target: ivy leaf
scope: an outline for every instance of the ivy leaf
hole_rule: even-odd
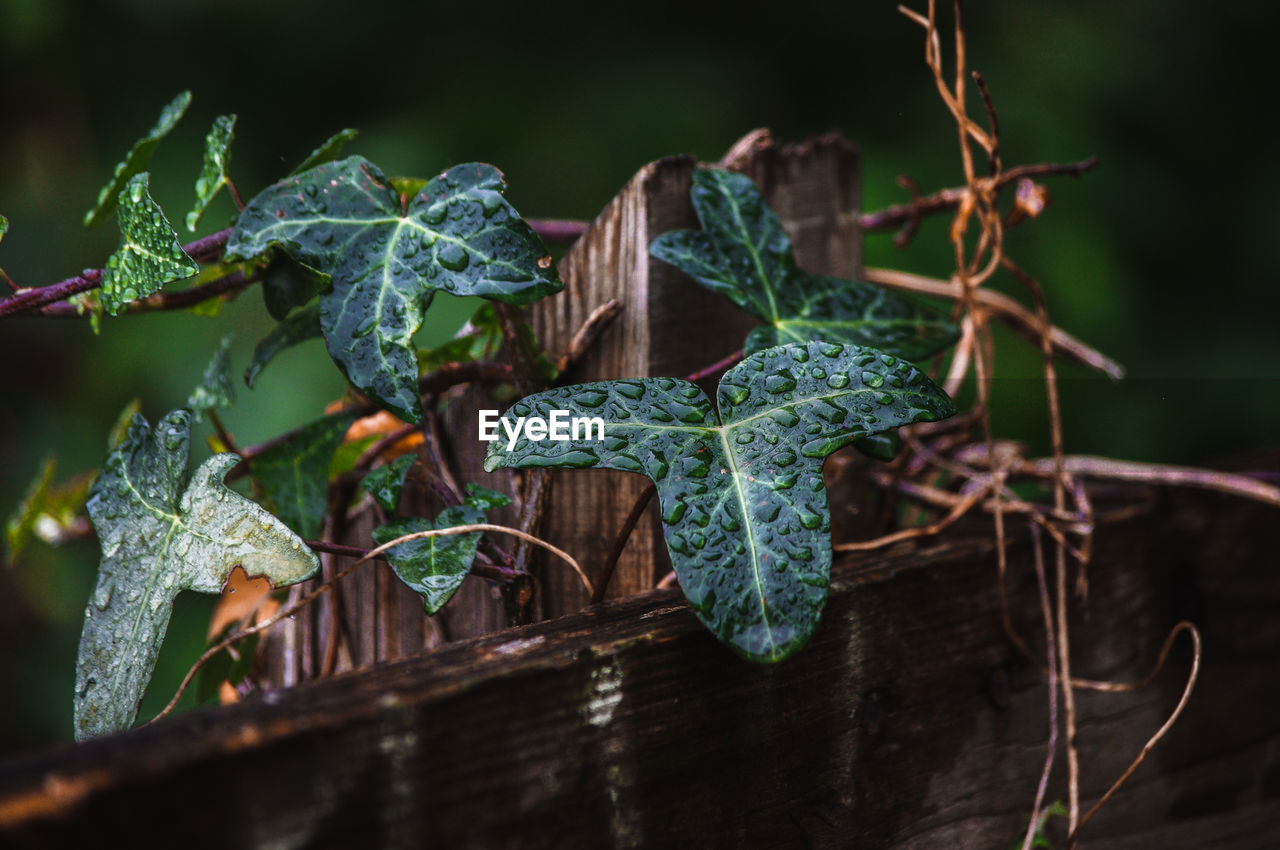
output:
[[[84,226],[93,227],[107,219],[116,208],[118,196],[134,176],[144,172],[162,138],[169,133],[183,115],[191,102],[191,91],[183,91],[164,107],[157,122],[147,134],[136,142],[124,160],[117,165],[112,177],[100,191],[95,205],[84,215]]]
[[[434,615],[448,602],[471,570],[482,533],[469,533],[426,538],[399,544],[385,553],[397,576],[408,586],[423,597],[427,615]],[[469,484],[465,504],[447,508],[438,515],[434,523],[424,518],[410,518],[392,521],[374,530],[373,539],[380,545],[410,533],[486,522],[484,511],[511,502],[506,495]]]
[[[320,309],[318,304],[314,304],[297,311],[283,320],[256,345],[250,365],[246,370],[244,379],[247,386],[253,388],[258,376],[265,367],[279,353],[304,341],[322,336],[320,321]]]
[[[853,440],[853,445],[861,452],[871,458],[885,462],[892,461],[900,452],[903,441],[896,430],[891,430]]]
[[[198,273],[199,267],[185,252],[175,232],[157,203],[151,198],[147,190],[149,175],[144,172],[133,177],[119,196],[119,221],[121,240],[119,247],[108,259],[101,278],[102,306],[113,316],[118,315],[129,302],[148,296],[158,291],[167,283],[192,277]]]
[[[142,416],[135,416],[126,439],[108,458],[86,506],[102,548],[98,579],[87,608],[78,653],[74,702],[75,734],[78,740],[120,731],[131,725],[155,664],[177,593],[187,589],[217,594],[234,567],[240,564],[250,576],[264,576],[278,587],[306,579],[318,571],[318,560],[285,525],[259,506],[224,486],[222,478],[240,459],[234,454],[218,454],[203,463],[187,480],[190,433],[190,412],[178,409],[161,420],[154,432]]]
[[[651,255],[675,266],[707,288],[726,297],[767,324],[750,333],[743,347],[748,354],[784,343],[823,340],[874,347],[907,360],[918,360],[944,349],[958,339],[958,329],[939,311],[905,296],[864,283],[806,273],[796,265],[790,239],[750,178],[724,170],[700,169],[694,173],[691,199],[703,229],[666,232],[650,243]]]
[[[831,558],[830,519],[822,471],[823,459],[852,440],[906,424],[944,418],[956,412],[951,400],[919,370],[905,361],[869,348],[811,341],[777,347],[752,354],[722,376],[718,391],[720,422],[707,396],[694,383],[668,378],[618,380],[553,389],[524,398],[503,415],[504,427],[517,425],[519,417],[550,416],[553,409],[604,420],[603,439],[531,440],[522,433],[511,446],[504,438],[490,444],[484,468],[513,467],[609,468],[644,473],[657,484],[665,537],[680,584],[699,618],[720,638],[749,659],[769,662],[783,659],[803,645],[813,633],[826,600]]]
[[[2,241],[9,227],[9,221],[4,215],[0,215],[0,241]]]
[[[85,504],[89,490],[97,475],[96,471],[82,472],[61,483],[55,483],[57,464],[56,456],[47,456],[37,476],[33,479],[23,500],[6,522],[5,529],[7,554],[6,561],[11,567],[34,536],[50,546],[60,545],[76,538],[77,526],[83,521]]]
[[[359,156],[321,165],[271,186],[251,201],[238,220],[227,245],[227,256],[246,260],[276,247],[332,279],[332,290],[321,296],[321,320],[328,351],[353,385],[407,422],[421,421],[413,337],[435,290],[522,304],[563,288],[541,240],[502,196],[505,185],[497,168],[475,163],[456,166],[429,181],[405,206],[387,178],[368,161]]]
[[[263,274],[262,287],[264,304],[272,317],[279,321],[284,320],[293,308],[304,306],[321,291],[329,287],[329,281],[327,277],[295,261],[285,254],[277,252],[273,254]]]
[[[187,408],[192,410],[195,421],[200,422],[204,413],[219,408],[229,408],[233,405],[235,394],[230,375],[230,346],[235,333],[229,333],[223,337],[219,347],[205,368],[201,382],[191,393],[186,403]]]
[[[200,175],[195,183],[196,203],[186,217],[185,222],[188,230],[194,233],[201,218],[216,195],[227,182],[227,169],[230,157],[230,146],[233,140],[236,114],[217,116],[205,140],[205,151]]]
[[[127,436],[134,417],[140,414],[142,406],[141,399],[136,397],[128,402],[118,415],[108,434],[107,451],[113,450],[123,442]]]
[[[351,128],[346,128],[333,135],[310,153],[299,166],[294,169],[288,176],[294,176],[321,164],[332,161],[338,157],[346,144],[358,135],[358,130]]]
[[[409,470],[417,458],[415,454],[404,454],[390,463],[375,468],[363,478],[361,485],[387,512],[394,512],[397,508],[401,492]]]
[[[420,372],[434,371],[449,362],[467,362],[492,356],[503,344],[502,331],[492,304],[482,303],[468,321],[453,338],[435,348],[418,351],[418,364]],[[521,324],[521,328],[532,334],[527,324]]]
[[[270,505],[279,518],[304,538],[316,538],[320,533],[326,511],[330,462],[355,417],[353,413],[345,413],[323,418],[308,424],[287,440],[274,444],[252,459],[251,466],[253,478],[263,487]]]

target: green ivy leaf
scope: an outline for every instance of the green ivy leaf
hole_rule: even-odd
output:
[[[389,512],[394,512],[397,508],[401,492],[409,470],[417,458],[415,454],[404,454],[390,463],[375,468],[364,477],[360,486],[373,497],[376,502]]]
[[[790,239],[750,178],[724,170],[699,169],[694,173],[691,199],[703,229],[666,232],[650,243],[651,255],[675,266],[707,288],[726,297],[767,324],[750,333],[743,347],[747,354],[784,343],[823,340],[874,347],[907,360],[919,360],[945,348],[958,338],[958,329],[939,311],[905,296],[864,283],[806,273],[796,265]]]
[[[230,375],[230,346],[235,333],[229,333],[223,337],[219,347],[205,368],[201,382],[191,393],[186,403],[187,408],[192,410],[195,421],[201,421],[203,414],[218,408],[229,408],[233,405],[235,394]]]
[[[321,296],[321,321],[329,352],[352,384],[404,420],[417,423],[421,417],[413,337],[434,292],[479,296],[514,303],[527,303],[563,287],[540,239],[502,196],[505,185],[497,168],[475,163],[455,166],[432,180],[402,209],[399,195],[381,172],[361,157],[350,157],[281,181],[258,195],[239,217],[227,246],[227,257],[249,259],[278,246],[298,261],[331,277],[333,289]]]
[[[358,130],[351,128],[346,128],[333,135],[310,153],[299,166],[294,169],[288,176],[294,176],[321,164],[335,160],[340,154],[345,145],[358,135]]]
[[[419,350],[417,355],[419,371],[423,373],[433,371],[448,363],[455,362],[468,362],[492,356],[502,345],[502,331],[491,303],[482,303],[455,337],[435,348]]]
[[[304,580],[318,571],[318,560],[284,524],[256,504],[227,488],[221,479],[240,459],[234,454],[215,454],[187,478],[191,413],[181,409],[168,414],[153,431],[141,415],[134,418],[125,442],[110,454],[86,505],[103,551],[96,585],[86,609],[78,656],[74,702],[75,734],[78,740],[124,730],[132,723],[154,667],[177,593],[186,589],[218,594],[234,566],[241,565],[250,576],[265,576],[277,587]]]
[[[261,372],[279,353],[304,341],[322,336],[319,304],[313,304],[293,313],[282,321],[265,337],[256,345],[250,366],[246,370],[244,377],[247,386],[252,388]]]
[[[811,342],[774,347],[751,355],[723,375],[718,390],[720,422],[707,396],[694,383],[668,378],[619,380],[552,389],[523,399],[501,417],[513,427],[520,417],[550,417],[552,410],[605,420],[603,439],[536,440],[521,435],[512,447],[504,437],[490,444],[484,468],[513,467],[609,468],[643,473],[656,482],[667,546],[682,587],[699,618],[719,637],[749,659],[769,662],[787,657],[811,637],[825,603],[831,559],[830,519],[822,473],[822,459],[852,440],[909,423],[942,419],[955,413],[953,403],[928,377],[904,360],[864,347]]]
[[[148,296],[160,290],[167,283],[192,277],[198,273],[199,267],[185,252],[175,232],[159,206],[150,196],[147,188],[149,175],[144,172],[131,178],[119,197],[119,221],[121,240],[119,247],[108,259],[101,278],[102,306],[113,316],[118,315],[129,302]]]
[[[227,169],[230,158],[230,146],[234,138],[235,114],[217,116],[205,140],[205,151],[200,175],[195,184],[196,201],[192,209],[186,216],[185,223],[190,232],[195,232],[201,218],[216,195],[227,182]]]
[[[57,459],[51,454],[45,460],[22,501],[6,522],[5,530],[7,554],[6,561],[11,567],[34,536],[50,546],[61,545],[75,538],[75,526],[82,521],[89,490],[97,476],[97,471],[79,473],[66,481],[55,483]]]
[[[9,220],[4,216],[0,214],[0,241],[2,241],[9,227]]]
[[[351,412],[322,418],[306,425],[289,439],[271,446],[251,461],[251,475],[262,487],[275,514],[301,536],[310,539],[319,536],[326,511],[330,462],[355,417]]]
[[[461,534],[426,538],[399,544],[385,553],[397,576],[408,586],[423,597],[427,615],[434,615],[448,602],[472,568],[481,535],[480,531]],[[503,494],[473,485],[468,485],[468,495],[464,505],[446,508],[437,517],[434,523],[424,518],[410,518],[393,521],[374,530],[373,539],[380,545],[407,534],[435,529],[441,529],[486,522],[485,510],[510,503],[510,499]]]
[[[885,462],[892,461],[900,452],[903,441],[896,430],[892,430],[863,437],[853,441],[853,445],[866,456]]]
[[[93,227],[105,220],[115,210],[120,193],[133,178],[145,170],[162,138],[169,133],[183,115],[191,102],[191,91],[183,91],[164,107],[159,118],[148,134],[136,142],[124,160],[117,165],[112,177],[100,191],[95,205],[84,215],[84,226]]]
[[[274,252],[263,273],[262,286],[264,304],[272,317],[279,321],[284,320],[293,308],[305,306],[320,292],[329,288],[330,283],[327,277],[293,260],[286,254]]]

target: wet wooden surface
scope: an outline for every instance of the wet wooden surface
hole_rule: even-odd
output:
[[[109,846],[504,847],[1012,847],[1031,805],[1047,739],[1046,685],[1033,666],[1012,649],[1000,628],[991,539],[985,526],[837,563],[829,606],[813,642],[791,660],[769,668],[741,661],[700,627],[677,592],[650,592],[549,621],[445,647],[396,663],[275,693],[266,699],[182,716],[126,734],[0,764],[0,846],[49,847],[92,840]],[[1201,626],[1205,644],[1201,682],[1182,720],[1086,830],[1082,848],[1280,847],[1280,616],[1280,527],[1275,510],[1213,495],[1179,493],[1139,503],[1098,530],[1088,606],[1074,621],[1073,671],[1082,676],[1136,679],[1146,674],[1169,627],[1184,618]],[[1183,686],[1190,653],[1180,644],[1157,683],[1137,694],[1078,694],[1085,805],[1101,794],[1172,708]],[[1037,649],[1043,643],[1026,536],[1015,534],[1010,583],[1016,627]],[[1060,760],[1050,800],[1064,793]]]

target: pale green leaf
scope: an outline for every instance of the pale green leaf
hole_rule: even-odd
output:
[[[191,413],[178,409],[161,420],[154,432],[141,416],[135,417],[124,443],[110,454],[86,505],[103,551],[98,577],[86,610],[78,654],[74,700],[75,736],[79,740],[124,730],[132,723],[158,657],[176,595],[184,589],[218,594],[234,566],[241,565],[249,576],[264,576],[278,587],[310,578],[320,567],[315,555],[286,526],[261,507],[227,488],[222,477],[240,459],[234,454],[216,454],[187,477]]]
[[[4,216],[0,214],[0,241],[2,241],[9,227],[9,220]]]
[[[276,246],[305,265],[331,277],[333,289],[321,295],[321,322],[329,352],[354,386],[404,420],[417,423],[421,417],[413,339],[434,292],[479,296],[522,305],[562,288],[550,257],[536,234],[503,197],[505,185],[497,168],[475,163],[456,166],[434,178],[405,205],[386,177],[366,159],[351,157],[287,178],[262,192],[242,211],[227,245],[228,258],[256,258]]]
[[[6,523],[7,561],[11,566],[34,536],[48,545],[61,545],[81,536],[78,526],[83,522],[88,492],[97,475],[96,471],[79,473],[67,480],[55,483],[56,458],[49,454],[37,476],[31,483],[23,500]]]
[[[229,333],[223,337],[217,350],[205,368],[202,379],[190,395],[185,406],[192,410],[196,422],[201,421],[203,414],[212,410],[230,408],[233,404],[235,396],[234,389],[230,376],[230,346],[235,333]]]
[[[803,272],[796,263],[790,239],[750,178],[724,170],[700,169],[694,173],[691,198],[703,230],[670,231],[657,237],[649,246],[652,256],[676,266],[708,289],[721,294],[766,323],[749,335],[743,347],[748,354],[783,343],[822,340],[868,346],[911,360],[919,360],[945,348],[958,338],[957,328],[941,313],[911,298],[870,284]]]
[[[318,304],[313,304],[295,312],[282,321],[256,345],[250,365],[243,376],[248,387],[252,388],[261,372],[279,353],[304,341],[322,336]]]
[[[327,506],[328,474],[331,462],[337,449],[354,419],[354,414],[345,413],[325,417],[308,424],[287,440],[277,443],[253,458],[250,468],[253,478],[261,485],[274,512],[291,528],[307,539],[317,537],[322,529]]]
[[[136,175],[144,171],[163,137],[168,134],[185,112],[191,101],[191,91],[183,91],[164,107],[159,118],[148,134],[136,142],[124,160],[117,165],[112,177],[100,191],[95,205],[85,214],[84,223],[87,228],[103,222],[116,208],[118,198],[128,182]]]
[[[127,435],[135,416],[141,413],[142,402],[140,398],[136,397],[129,401],[118,415],[109,432],[107,447],[108,451],[113,450],[123,442]]]
[[[227,182],[227,170],[230,158],[230,147],[233,140],[236,118],[234,114],[217,116],[205,140],[205,149],[201,172],[195,183],[196,202],[186,217],[186,226],[191,232],[195,231],[201,218],[216,195]]]
[[[6,560],[11,566],[22,553],[33,534],[37,519],[42,512],[55,476],[57,467],[57,458],[50,453],[45,459],[37,475],[32,479],[22,500],[7,520],[5,525],[6,547]]]
[[[119,219],[121,241],[116,251],[108,259],[101,278],[102,306],[112,315],[118,315],[128,303],[158,291],[167,283],[192,277],[198,273],[199,267],[185,252],[176,234],[159,206],[151,198],[147,189],[149,175],[144,172],[133,177],[120,195]]]
[[[821,463],[829,454],[858,438],[915,422],[936,420],[955,414],[954,404],[929,378],[905,360],[859,346],[811,342],[774,347],[751,355],[723,375],[718,390],[719,420],[709,399],[694,383],[669,378],[619,380],[552,389],[520,400],[501,417],[513,428],[520,417],[550,417],[553,410],[604,419],[604,439],[532,440],[522,433],[510,449],[505,438],[490,444],[484,467],[537,467],[608,468],[643,473],[656,483],[666,541],[680,584],[699,618],[718,636],[749,659],[775,662],[794,652],[811,637],[826,600],[831,558],[830,519]]]

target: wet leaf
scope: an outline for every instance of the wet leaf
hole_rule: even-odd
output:
[[[250,576],[265,576],[278,587],[306,579],[318,571],[318,561],[301,540],[264,509],[224,486],[223,475],[239,461],[233,453],[213,456],[187,477],[191,413],[179,409],[164,417],[153,431],[141,416],[135,416],[125,441],[108,456],[104,469],[91,491],[87,509],[103,550],[97,581],[86,609],[78,656],[74,702],[75,734],[78,740],[124,730],[132,723],[155,664],[177,593],[188,589],[208,593],[219,593],[231,570],[240,564]]]
[[[813,633],[826,600],[831,558],[830,519],[821,465],[825,457],[855,439],[913,422],[939,420],[955,413],[951,400],[921,372],[908,362],[866,347],[813,342],[775,347],[751,355],[723,375],[718,390],[719,422],[709,399],[695,384],[671,378],[617,380],[554,389],[522,399],[501,417],[513,426],[519,417],[550,416],[553,409],[604,420],[604,439],[532,440],[522,433],[512,448],[504,438],[490,444],[484,467],[531,467],[608,468],[643,473],[656,483],[666,541],[680,584],[699,618],[719,637],[749,659],[769,662],[785,658],[805,643]]]
[[[318,304],[314,304],[295,312],[277,324],[275,328],[255,346],[252,360],[244,375],[245,384],[252,388],[261,372],[279,353],[304,341],[322,336]]]
[[[0,241],[2,241],[9,227],[9,220],[4,216],[0,214]]]
[[[119,219],[121,241],[116,251],[108,259],[101,278],[102,306],[112,315],[118,315],[129,302],[146,297],[158,291],[167,283],[192,277],[198,273],[199,267],[185,252],[175,232],[160,208],[151,198],[147,189],[149,175],[145,172],[132,177],[119,197]]]
[[[327,277],[293,260],[286,254],[274,252],[263,273],[262,286],[264,304],[272,317],[279,321],[285,320],[293,308],[305,306],[320,292],[329,288],[329,281]]]
[[[346,128],[333,135],[310,153],[299,166],[294,169],[288,176],[299,174],[321,164],[335,160],[341,153],[346,144],[357,136],[359,131],[352,128]]]
[[[528,303],[563,287],[539,238],[502,196],[505,185],[497,168],[475,163],[456,166],[433,179],[402,208],[399,195],[382,173],[362,157],[349,157],[282,180],[256,197],[239,217],[227,246],[227,257],[249,259],[276,247],[331,278],[332,290],[321,295],[321,321],[328,350],[349,380],[361,391],[408,422],[421,421],[416,359],[412,339],[435,290],[457,295],[475,295],[517,304]]]
[[[893,461],[903,446],[901,438],[896,430],[892,430],[877,434],[866,436],[853,441],[855,448],[868,457],[885,462]]]
[[[113,450],[124,441],[132,424],[133,418],[141,412],[141,399],[136,397],[127,403],[118,415],[109,432],[107,445],[108,451]]]
[[[187,228],[194,233],[201,218],[216,195],[227,182],[227,169],[230,157],[230,146],[233,140],[236,118],[234,114],[217,116],[205,140],[205,151],[200,175],[195,184],[196,201],[192,209],[187,215],[185,221]]]
[[[385,553],[397,576],[408,586],[423,597],[427,615],[433,615],[448,602],[471,570],[482,533],[471,532],[416,540],[396,545]],[[424,518],[410,518],[393,521],[374,530],[373,539],[380,545],[410,533],[486,522],[485,510],[509,503],[510,499],[501,493],[469,484],[466,504],[447,508],[438,515],[434,523]]]
[[[311,539],[319,536],[326,511],[330,462],[355,417],[351,414],[339,414],[320,419],[306,425],[289,439],[271,446],[253,459],[250,466],[252,475],[265,491],[270,506],[281,520],[304,538]]]
[[[869,346],[909,360],[918,360],[946,348],[958,338],[958,329],[941,313],[911,298],[869,284],[803,272],[796,264],[790,239],[750,178],[724,170],[699,169],[694,173],[691,197],[703,229],[666,232],[650,243],[650,254],[679,268],[702,285],[726,297],[767,324],[750,333],[744,345],[747,354],[784,343],[823,340]]]
[[[124,160],[117,165],[110,181],[100,190],[96,204],[84,215],[84,226],[92,227],[107,219],[116,208],[119,195],[132,178],[145,170],[162,138],[168,134],[185,112],[191,101],[191,91],[183,91],[164,107],[156,123],[146,135],[135,143]]]
[[[235,394],[230,375],[230,346],[235,333],[229,333],[223,337],[217,350],[205,368],[201,382],[191,393],[186,403],[187,408],[192,410],[195,421],[200,422],[204,413],[220,408],[225,409],[233,405]]]
[[[376,502],[389,512],[394,512],[397,508],[400,496],[408,471],[417,459],[414,454],[405,454],[391,462],[375,468],[365,476],[360,486],[373,497]]]

